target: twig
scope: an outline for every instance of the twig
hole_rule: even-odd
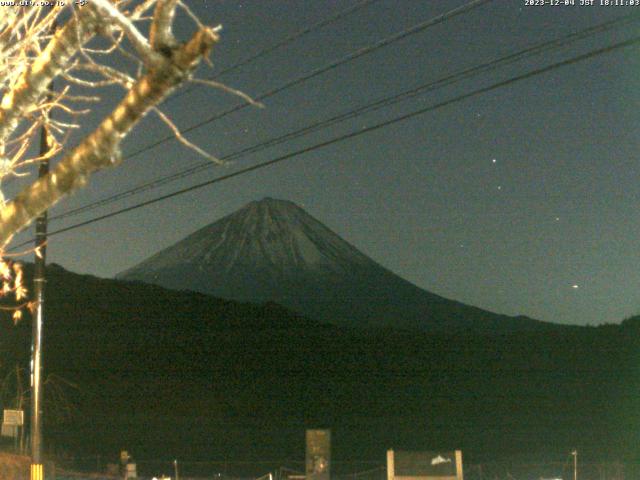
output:
[[[194,78],[189,80],[190,82],[195,83],[207,85],[224,91],[240,97],[248,103],[256,107],[260,108],[264,108],[266,106],[260,102],[255,100],[248,95],[243,92],[216,81],[207,79],[202,79]]]
[[[202,156],[210,160],[219,165],[222,165],[226,163],[210,154],[196,145],[194,144],[184,137],[176,125],[160,110],[156,107],[151,108],[160,118],[173,132],[177,140],[188,148],[193,150]]]

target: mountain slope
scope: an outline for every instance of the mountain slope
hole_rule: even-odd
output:
[[[188,289],[224,298],[256,302],[273,301],[313,318],[358,327],[391,327],[453,332],[461,330],[485,332],[500,332],[550,328],[549,324],[522,317],[510,317],[489,312],[447,299],[419,288],[396,275],[362,253],[292,202],[267,198],[249,204],[232,214],[196,232],[121,274],[117,278],[152,283],[175,289]]]

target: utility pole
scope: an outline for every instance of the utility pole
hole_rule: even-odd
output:
[[[44,480],[44,471],[42,459],[42,400],[43,396],[42,387],[42,334],[44,315],[44,301],[47,231],[48,214],[46,210],[36,218],[34,273],[34,285],[35,309],[32,316],[31,401],[31,411],[30,434],[31,457],[30,480]],[[43,123],[40,134],[40,147],[39,151],[41,159],[39,163],[38,177],[42,178],[49,173],[49,160],[48,155],[52,146],[49,141],[49,135],[47,123],[50,112],[43,111]],[[47,99],[51,101],[53,97],[54,83],[50,82],[48,89]],[[55,18],[50,27],[50,34],[56,34],[57,24]]]
[[[31,378],[31,416],[30,429],[31,459],[30,480],[44,480],[44,475],[42,459],[42,343],[42,334],[44,314],[44,301],[46,254],[47,228],[47,211],[45,210],[36,220],[34,271],[34,285],[33,289],[35,300],[35,308],[32,321]],[[46,121],[42,126],[40,141],[40,157],[46,157],[40,160],[38,174],[40,179],[49,173],[49,162],[46,156],[51,147],[49,143]],[[49,86],[49,96],[52,97],[53,85]]]
[[[573,450],[571,454],[573,456],[574,460],[574,480],[577,480],[577,458],[578,454],[577,450]]]

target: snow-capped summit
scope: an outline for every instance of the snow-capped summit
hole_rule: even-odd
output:
[[[158,284],[169,288],[193,290],[225,298],[257,302],[273,301],[316,319],[358,327],[385,326],[445,331],[465,329],[484,331],[495,329],[500,331],[533,328],[544,324],[528,319],[499,315],[444,298],[421,289],[392,273],[362,253],[292,202],[270,198],[251,202],[239,210],[199,230],[121,274],[117,278]]]
[[[262,200],[251,202],[239,210],[195,232],[176,244],[156,254],[135,267],[120,274],[121,278],[140,278],[159,274],[164,271],[189,265],[190,270],[228,275],[240,275],[251,272],[259,272],[274,279],[303,272],[310,273],[346,273],[355,265],[365,266],[371,260],[293,203],[266,197]],[[180,285],[188,285],[193,286],[189,279],[180,279]]]

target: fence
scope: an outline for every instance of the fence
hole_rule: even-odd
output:
[[[254,480],[271,474],[273,480],[301,480],[304,476],[304,461],[286,461],[285,466],[275,460],[238,462],[222,461],[196,462],[179,462],[180,480]],[[573,480],[573,462],[563,462],[533,463],[515,462],[492,462],[464,465],[464,480],[531,480],[552,479]],[[578,480],[640,480],[640,462],[579,462],[578,467]],[[386,467],[378,462],[360,461],[362,462],[337,461],[332,464],[332,480],[386,480]],[[0,480],[28,480],[29,457],[0,453]],[[118,475],[102,473],[80,473],[63,469],[58,467],[57,472],[51,463],[45,467],[46,480],[120,480]],[[163,475],[174,479],[174,466],[172,461],[138,461],[139,480],[150,480],[154,477],[159,478]],[[93,469],[89,466],[86,470],[96,470],[96,462],[93,462]]]
[[[525,463],[497,462],[473,465],[465,465],[464,474],[465,480],[549,480],[555,479],[564,480],[573,480],[574,476],[573,464],[571,462]],[[578,472],[577,479],[582,480],[635,480],[639,477],[634,473],[634,465],[620,462],[596,463],[583,463],[578,463]]]

